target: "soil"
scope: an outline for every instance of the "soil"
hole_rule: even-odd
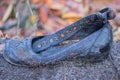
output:
[[[35,68],[21,67],[15,66],[10,64],[4,60],[2,56],[0,56],[0,80],[120,80],[120,48],[120,42],[116,43],[114,42],[112,49],[110,53],[113,58],[112,62],[113,60],[114,66],[111,62],[111,59],[109,58],[102,62],[96,63],[87,63],[81,60],[68,61],[64,61],[63,63],[52,66],[47,66]]]

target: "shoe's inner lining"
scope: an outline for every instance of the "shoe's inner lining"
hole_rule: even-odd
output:
[[[40,39],[46,37],[44,36],[38,36],[40,37],[36,37],[32,40],[32,44],[35,42]],[[32,46],[34,45],[30,45]]]
[[[83,38],[84,38],[94,32],[100,29],[101,28],[102,28],[103,23],[101,19],[97,19],[99,18],[90,21],[86,23],[87,22],[83,22],[88,20],[85,18],[84,17],[83,21],[77,21],[79,22],[74,23],[74,25],[70,25],[70,29],[71,28],[73,27],[74,29],[74,26],[78,28],[78,30],[72,30],[74,31],[78,31],[69,37],[67,37],[69,38],[61,42],[60,43],[58,39],[57,41],[59,42],[57,44],[54,44],[54,41],[53,42],[54,45],[51,46],[54,46],[60,46],[62,43],[62,46],[65,45],[67,44],[65,43],[70,44],[70,41],[72,42],[76,42]],[[40,51],[35,51],[36,52],[38,53],[49,48],[50,47],[52,47],[50,46],[45,48],[45,49],[42,50],[41,48],[41,44],[40,46],[37,45],[41,43],[44,44],[44,41],[48,40],[51,40],[50,39],[51,37],[50,36],[46,36],[44,39],[43,36],[41,37],[39,37],[32,40],[32,49],[33,47],[34,49],[33,48],[33,52],[35,48],[36,50],[38,47],[38,49]],[[65,34],[66,36],[65,30],[69,29],[69,25],[68,28],[62,30],[62,31],[63,32],[59,31],[60,33],[58,34],[62,33],[61,34],[63,33],[64,34],[63,37],[65,38],[66,37]],[[50,43],[51,45],[51,43],[48,41],[47,42],[49,42],[49,43],[47,43],[47,45],[47,47]],[[33,45],[34,44],[36,43],[37,40],[37,44],[34,46]],[[42,45],[42,47],[45,47],[45,45]],[[82,26],[83,27],[80,26],[81,24]],[[54,36],[56,34],[55,32]],[[69,42],[67,42],[68,40]],[[37,47],[37,48],[36,48],[34,47]]]
[[[102,21],[98,20],[99,21],[95,21],[85,25],[82,29],[78,30],[80,31],[78,32],[77,33],[66,40],[62,42],[55,46],[61,46],[75,43],[76,42],[77,42],[86,37],[92,33],[100,29],[100,27],[101,29],[103,25]]]

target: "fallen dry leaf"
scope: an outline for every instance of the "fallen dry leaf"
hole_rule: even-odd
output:
[[[57,18],[56,20],[58,24],[64,25],[68,25],[66,24],[67,22],[60,18]]]
[[[117,26],[118,27],[120,27],[120,13],[116,15],[118,16],[113,20],[114,22]]]
[[[46,22],[48,18],[48,11],[47,10],[44,6],[39,9],[39,14],[40,18],[43,23],[47,23]]]
[[[79,18],[84,17],[82,16],[84,15],[73,12],[67,12],[62,14],[62,18]]]
[[[114,32],[114,36],[113,40],[115,41],[119,41],[120,39],[120,28],[117,28],[117,31]]]
[[[53,0],[44,0],[45,3],[48,8],[52,6],[53,4]]]
[[[52,5],[50,9],[57,10],[62,10],[64,7],[64,5],[59,3],[54,3],[54,5]]]
[[[8,7],[2,19],[3,23],[4,22],[7,20],[11,13],[13,9],[14,4],[12,3],[14,2],[11,2]],[[14,0],[10,0],[12,1]]]
[[[67,24],[70,24],[80,19],[81,18],[68,18],[70,19],[66,19]]]
[[[37,30],[36,32],[36,36],[43,36],[43,32],[41,30]]]
[[[59,10],[49,9],[51,10],[51,14],[54,15],[61,16],[62,13],[61,10]]]
[[[35,4],[39,3],[41,1],[39,0],[31,0],[32,3]]]
[[[38,17],[37,15],[33,15],[31,16],[30,17],[30,21],[33,25],[35,23]]]
[[[43,32],[41,30],[37,30],[37,31],[32,33],[30,36],[43,36]]]

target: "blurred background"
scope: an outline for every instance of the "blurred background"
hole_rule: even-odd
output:
[[[114,41],[119,41],[120,39],[120,0],[0,0],[0,35],[1,39],[3,37],[12,38],[19,37],[23,38],[31,36],[36,36],[34,35],[40,36],[54,33],[59,30],[74,22],[83,17],[90,14],[97,12],[101,9],[106,8],[104,7],[109,7],[113,9],[116,12],[117,16],[114,20],[110,21],[110,22],[112,26],[114,38]]]

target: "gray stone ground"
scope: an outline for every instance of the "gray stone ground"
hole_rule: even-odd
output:
[[[118,43],[114,43],[113,48],[112,46],[111,54],[113,58],[114,66],[113,65],[111,62],[111,60],[109,58],[103,62],[95,63],[93,64],[84,62],[80,60],[72,61],[67,62],[67,61],[62,63],[58,65],[53,66],[49,66],[36,68],[32,68],[22,67],[14,66],[6,62],[2,57],[1,55],[0,60],[0,80],[120,80],[120,75],[117,74],[118,73],[120,74],[120,42]],[[116,68],[114,67],[115,65],[116,67]]]

